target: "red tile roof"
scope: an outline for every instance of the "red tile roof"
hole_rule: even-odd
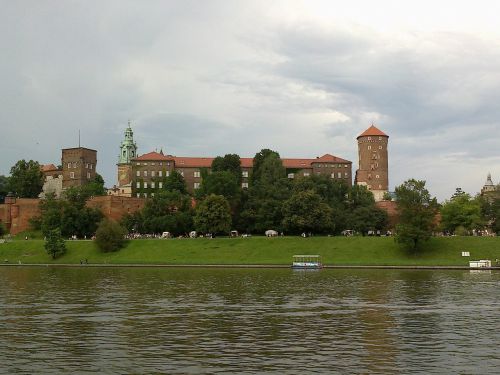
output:
[[[166,156],[160,153],[155,152],[150,152],[131,160],[135,161],[161,161],[165,160],[174,161],[176,168],[210,168],[214,159],[213,157],[178,157],[170,155]],[[314,159],[285,158],[281,159],[284,167],[287,168],[299,168],[297,169],[312,168],[312,163],[319,163],[323,162],[328,163],[351,163],[350,161],[328,154],[322,156]],[[241,166],[243,168],[253,168],[253,158],[240,158]]]
[[[59,170],[58,169],[54,164],[46,164],[41,166],[42,172],[46,172]]]
[[[319,162],[318,163],[322,162],[337,163],[351,163],[350,161],[334,156],[330,154],[326,154],[322,156],[313,161],[313,163]]]
[[[364,136],[383,136],[387,137],[389,136],[377,128],[373,125],[372,125],[361,134],[357,137],[357,139]]]
[[[172,160],[175,158],[170,155],[165,156],[163,153],[154,152],[150,152],[146,154],[144,154],[131,160],[138,161],[159,161]]]

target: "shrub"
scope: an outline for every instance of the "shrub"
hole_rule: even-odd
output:
[[[66,249],[64,240],[62,237],[60,229],[56,228],[47,232],[47,234],[44,246],[48,254],[52,256],[52,259],[55,259],[60,256],[66,253]]]
[[[104,219],[100,223],[96,232],[96,237],[95,241],[98,248],[103,252],[110,252],[118,250],[124,246],[125,242],[126,229],[115,221]]]

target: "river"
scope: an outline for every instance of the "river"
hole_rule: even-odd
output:
[[[444,271],[440,270],[342,270],[300,271],[282,269],[117,268],[0,267],[0,373],[80,374],[101,373],[117,374],[184,373],[290,373],[389,374],[412,373],[498,373],[500,366],[500,272]]]

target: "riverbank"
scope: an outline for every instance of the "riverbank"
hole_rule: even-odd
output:
[[[92,241],[66,241],[68,252],[54,261],[46,254],[43,240],[16,240],[9,243],[0,244],[0,261],[4,264],[52,264],[79,265],[86,260],[89,264],[116,265],[211,265],[218,266],[233,265],[268,266],[277,265],[290,266],[293,254],[320,254],[325,265],[340,266],[384,266],[467,267],[469,260],[490,259],[493,263],[500,258],[500,237],[447,237],[433,238],[422,246],[417,255],[404,250],[390,237],[314,237],[310,238],[290,237],[269,238],[261,237],[243,238],[140,240],[133,240],[128,242],[126,247],[115,253],[101,253]],[[470,251],[470,257],[462,257],[462,251]]]

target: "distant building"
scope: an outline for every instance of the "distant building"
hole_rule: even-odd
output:
[[[389,188],[388,173],[388,140],[389,136],[377,128],[373,124],[370,127],[357,137],[358,145],[359,165],[355,177],[355,184],[366,186],[373,194],[376,202],[382,201]]]
[[[192,193],[201,186],[202,181],[201,174],[202,169],[206,169],[209,173],[214,157],[178,157],[170,155],[165,155],[161,151],[147,153],[131,160],[132,168],[132,195],[136,197],[144,197],[153,196],[159,190],[163,189],[164,181],[174,170],[181,174],[185,179],[188,191]],[[328,154],[312,159],[293,159],[289,158],[281,159],[286,171],[288,178],[293,179],[298,177],[309,176],[316,174],[328,175],[333,179],[344,182],[350,187],[352,183],[352,162]],[[242,188],[248,188],[249,182],[249,176],[253,167],[253,158],[241,158],[242,178]]]
[[[491,199],[498,198],[500,195],[500,186],[493,183],[490,172],[489,174],[488,172],[487,179],[481,190],[481,196],[486,197],[484,198]]]
[[[92,149],[81,147],[75,148],[62,149],[62,159],[63,189],[76,186],[81,186],[95,179],[96,173],[97,155],[97,151]]]
[[[42,172],[44,176],[44,184],[41,192],[38,197],[43,199],[49,194],[53,194],[57,198],[59,198],[62,192],[63,186],[63,174],[62,169],[57,168],[54,164],[47,164],[42,166]]]
[[[132,171],[131,159],[138,157],[137,150],[137,146],[133,139],[133,132],[129,121],[127,127],[125,131],[124,138],[120,145],[120,152],[117,165],[118,169],[118,182],[117,191],[119,196],[121,191],[131,193]]]

